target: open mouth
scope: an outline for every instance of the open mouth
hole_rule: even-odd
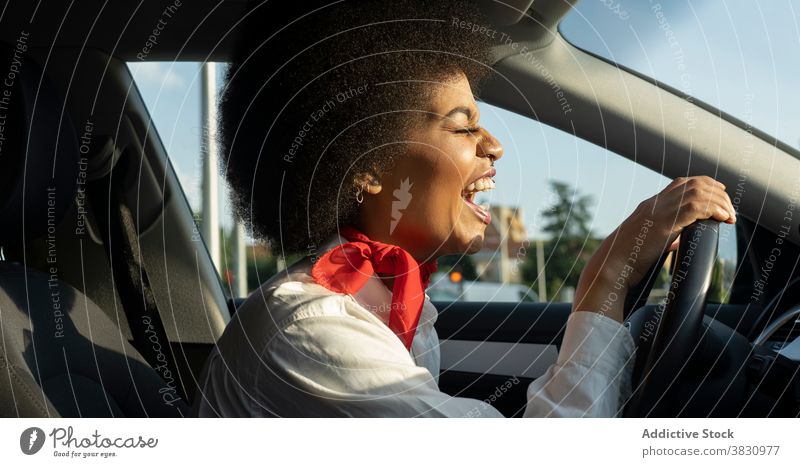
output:
[[[479,205],[475,203],[476,193],[488,191],[494,189],[496,185],[492,177],[496,175],[496,170],[493,168],[468,184],[462,191],[461,195],[462,199],[484,223],[488,225],[491,221],[491,215],[488,205]]]

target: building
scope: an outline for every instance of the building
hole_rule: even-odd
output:
[[[529,256],[533,254],[531,245],[527,238],[527,232],[523,221],[522,208],[494,205],[489,207],[493,219],[486,229],[483,249],[471,256],[481,280],[491,282],[518,283],[522,282],[522,265]]]

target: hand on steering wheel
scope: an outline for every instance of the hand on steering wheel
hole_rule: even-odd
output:
[[[626,220],[603,241],[582,272],[575,294],[574,310],[598,312],[618,321],[623,321],[625,299],[631,289],[646,279],[651,268],[675,242],[683,230],[697,220],[712,219],[720,222],[735,223],[735,211],[723,184],[709,177],[677,178],[658,194],[642,202]]]

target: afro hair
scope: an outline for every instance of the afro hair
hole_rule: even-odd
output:
[[[472,2],[404,0],[389,2],[373,0],[344,2],[282,2],[278,12],[272,0],[250,9],[230,64],[220,102],[221,169],[230,189],[235,214],[256,238],[270,242],[282,255],[315,249],[341,226],[352,222],[357,212],[354,178],[357,173],[385,173],[404,152],[403,140],[425,109],[432,87],[429,82],[446,80],[464,72],[475,93],[491,71],[490,38],[458,27],[458,23],[487,24],[484,16]]]

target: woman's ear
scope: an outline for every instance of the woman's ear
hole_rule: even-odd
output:
[[[382,189],[382,184],[379,178],[373,174],[361,173],[355,177],[354,181],[357,190],[362,190],[367,193],[372,195],[376,195],[380,193]]]

